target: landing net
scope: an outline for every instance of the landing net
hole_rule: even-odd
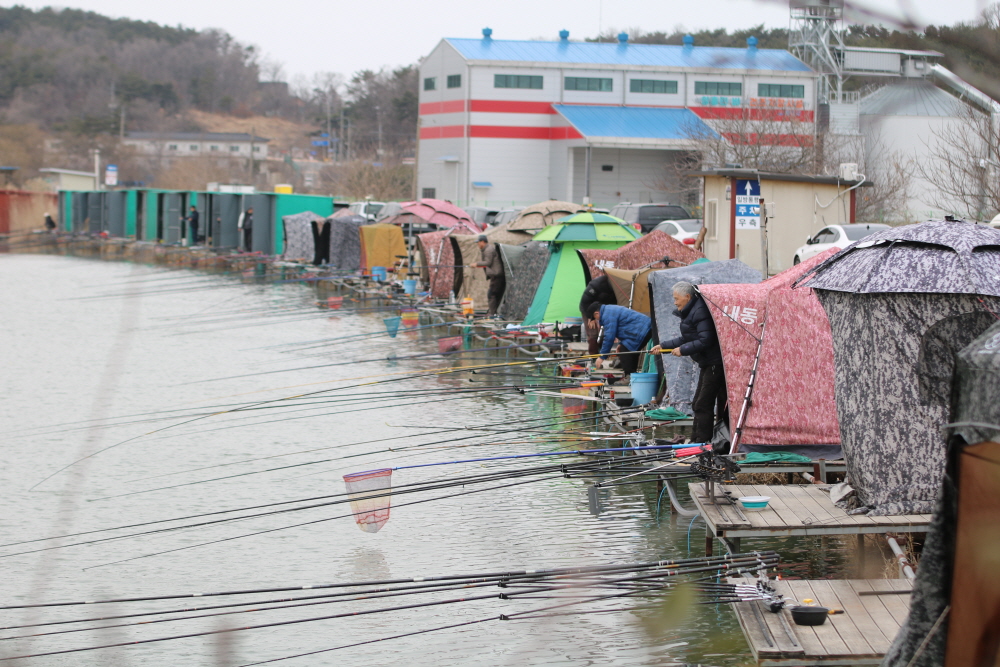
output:
[[[389,520],[391,499],[390,494],[392,469],[381,469],[349,474],[343,476],[349,496],[351,509],[357,523],[361,530],[371,533],[377,532]]]
[[[390,337],[396,337],[402,318],[398,316],[383,319],[387,332]]]

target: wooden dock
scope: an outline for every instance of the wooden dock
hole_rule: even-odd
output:
[[[766,602],[756,601],[737,603],[733,605],[745,636],[758,666],[878,665],[908,614],[911,582],[904,579],[887,580],[780,580],[772,583],[776,590],[787,598],[800,601],[810,598],[817,604],[832,609],[843,609],[844,613],[829,616],[823,626],[799,626],[794,623],[788,605],[778,613],[771,613]],[[733,578],[730,582],[754,584],[752,579],[744,580]]]
[[[860,536],[870,533],[894,533],[927,532],[931,515],[880,516],[852,515],[834,505],[830,500],[826,485],[716,485],[717,501],[713,504],[707,496],[705,483],[690,483],[689,489],[696,507],[709,528],[705,551],[711,556],[714,537],[721,539],[730,551],[739,552],[741,538],[768,537],[790,535],[856,535]],[[772,499],[766,509],[759,511],[745,511],[734,500],[744,496],[768,496]],[[733,504],[728,503],[727,498],[733,499]]]

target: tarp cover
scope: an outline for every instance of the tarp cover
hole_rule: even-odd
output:
[[[652,296],[655,327],[660,341],[679,335],[679,318],[672,313],[675,309],[672,296],[672,289],[677,282],[686,281],[696,285],[728,283],[759,283],[762,277],[760,272],[735,259],[720,261],[695,263],[689,266],[652,272],[649,279]],[[672,355],[662,355],[667,392],[666,399],[667,404],[686,414],[692,414],[691,404],[697,385],[699,373],[697,365],[688,357],[676,357]]]
[[[527,314],[541,280],[545,272],[550,256],[548,244],[543,242],[530,242],[524,246],[525,250],[521,256],[512,278],[508,276],[508,280],[503,301],[499,310],[502,320],[522,321]]]
[[[395,225],[383,224],[373,224],[360,227],[361,245],[361,257],[362,267],[367,270],[377,266],[386,267],[389,271],[395,266],[401,256],[407,256],[407,248],[401,228]]]
[[[489,285],[484,268],[470,266],[481,261],[481,252],[478,246],[479,234],[454,235],[459,254],[456,258],[455,265],[462,265],[462,296],[470,296],[474,301],[477,307],[485,307],[487,303],[487,293]],[[487,237],[490,243],[502,243],[510,245],[519,245],[530,241],[532,235],[525,232],[513,232],[508,230],[508,224],[490,228],[481,234]]]
[[[1000,322],[996,322],[958,355],[958,403],[954,420],[957,424],[954,432],[963,437],[966,442],[973,443],[988,441],[1000,442],[1000,375]]]
[[[531,231],[536,231],[554,224],[560,218],[587,210],[584,206],[568,202],[556,200],[550,200],[529,206],[520,211],[510,225],[510,230]]]
[[[701,252],[694,250],[692,246],[686,245],[662,231],[655,230],[617,249],[608,250],[602,249],[582,249],[578,251],[585,264],[587,281],[602,276],[605,268],[635,270],[666,257],[672,260],[666,267],[660,261],[651,268],[655,269],[674,268],[687,265],[704,256]]]
[[[361,245],[359,228],[368,222],[365,217],[354,215],[339,216],[335,214],[327,219],[330,224],[330,246],[329,265],[333,268],[344,271],[358,271],[361,267]]]
[[[312,228],[312,221],[322,221],[323,217],[312,212],[304,212],[282,217],[284,232],[284,250],[281,258],[286,261],[298,260],[312,262],[315,253],[315,249]]]
[[[447,299],[455,290],[456,268],[455,246],[452,235],[467,233],[463,229],[459,228],[452,229],[426,233],[417,235],[417,240],[422,259],[420,272],[422,280],[428,285],[432,296],[437,299]]]
[[[838,251],[832,249],[759,283],[703,285],[700,291],[711,301],[710,310],[718,333],[723,354],[733,433],[759,345],[749,333],[760,338],[762,322],[766,321],[757,375],[741,441],[745,444],[778,445],[838,444],[840,440],[835,398],[833,340],[825,311],[810,288],[790,288],[801,275]]]

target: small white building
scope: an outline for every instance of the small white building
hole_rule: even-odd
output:
[[[488,28],[481,39],[443,39],[421,64],[417,182],[419,196],[450,200],[458,205],[523,206],[552,198],[609,207],[620,202],[670,201],[678,193],[676,162],[696,145],[692,138],[713,133],[713,121],[744,116],[771,118],[792,111],[807,122],[802,131],[813,134],[817,75],[788,51],[759,49],[752,37],[746,49],[696,46],[688,37],[684,46],[631,44],[623,33],[617,44],[570,42],[565,30],[558,41],[494,40]]]
[[[52,191],[89,191],[97,189],[97,178],[93,172],[88,172],[57,168],[40,168],[39,172]]]
[[[267,144],[271,140],[245,133],[191,133],[127,132],[122,143],[134,148],[140,156],[163,158],[202,157],[267,159]]]

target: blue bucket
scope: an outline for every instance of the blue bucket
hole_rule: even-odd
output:
[[[371,270],[372,279],[378,281],[385,281],[387,278],[387,272],[386,267],[374,266]]]
[[[415,279],[407,279],[402,281],[403,283],[403,289],[405,294],[412,295],[416,294],[417,282]]]
[[[643,373],[635,372],[630,375],[630,384],[632,391],[633,401],[633,405],[644,405],[650,402],[656,395],[659,386],[658,373]]]

